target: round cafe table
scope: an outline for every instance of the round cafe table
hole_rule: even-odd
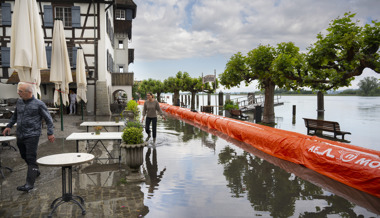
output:
[[[63,154],[58,154],[46,156],[38,159],[37,163],[44,166],[62,167],[62,196],[54,200],[51,205],[52,210],[48,216],[48,217],[52,217],[52,215],[57,208],[62,204],[66,202],[72,202],[76,204],[80,207],[82,211],[82,215],[86,215],[86,211],[84,208],[84,200],[82,197],[78,196],[72,194],[72,166],[77,165],[88,162],[94,159],[94,155],[86,153],[61,153]],[[77,199],[81,200],[79,203]]]
[[[13,147],[15,149],[14,147],[9,144],[10,141],[15,140],[16,140],[16,137],[12,136],[0,136],[0,143],[7,142],[9,146]],[[8,169],[11,173],[12,171],[12,169],[8,167],[4,166],[2,166],[1,155],[0,156],[0,173],[4,179],[5,177],[2,169],[5,168],[3,169]],[[2,148],[1,149],[2,151]]]

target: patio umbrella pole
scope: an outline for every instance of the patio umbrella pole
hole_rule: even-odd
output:
[[[61,119],[61,131],[65,130],[64,129],[63,124],[63,106],[62,95],[61,91],[59,91],[60,99],[60,105]]]
[[[83,100],[81,100],[81,108],[82,120],[84,120],[83,109]]]

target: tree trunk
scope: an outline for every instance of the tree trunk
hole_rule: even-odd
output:
[[[320,91],[318,91],[317,96],[317,115],[318,119],[324,120],[324,94]]]
[[[263,123],[271,124],[275,123],[274,103],[274,98],[275,84],[274,84],[270,82],[265,86],[265,97],[264,106],[263,119]]]
[[[158,91],[156,100],[159,102],[161,102],[161,95],[160,97],[161,93],[159,92]]]
[[[179,91],[175,91],[174,93],[173,100],[173,102],[174,100],[173,105],[178,106],[180,106],[179,101]]]
[[[195,108],[195,100],[196,92],[191,92],[191,110],[194,110]]]

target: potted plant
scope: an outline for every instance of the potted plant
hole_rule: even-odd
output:
[[[125,157],[126,165],[131,169],[130,173],[126,176],[127,181],[133,182],[137,182],[144,181],[144,177],[142,176],[140,171],[140,167],[143,163],[143,149],[147,143],[143,139],[143,127],[141,123],[137,121],[130,121],[132,122],[127,122],[122,134],[122,141],[121,146],[125,152]]]
[[[228,116],[236,114],[240,112],[239,110],[239,106],[238,103],[236,103],[231,100],[226,100],[226,101],[223,107],[230,115],[228,115]],[[227,112],[226,115],[227,117]]]
[[[124,113],[127,119],[128,117],[128,121],[138,120],[139,118],[140,111],[138,107],[138,103],[136,101],[132,100],[131,100],[129,101],[128,101],[127,105],[124,111],[122,111],[121,115],[120,113],[121,117],[124,117]]]
[[[103,127],[101,126],[95,126],[94,129],[96,135],[100,135],[100,131],[101,131]]]

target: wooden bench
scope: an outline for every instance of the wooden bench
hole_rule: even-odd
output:
[[[307,118],[303,118],[305,122],[305,126],[307,127],[307,132],[308,136],[310,134],[310,130],[314,130],[314,135],[317,130],[319,130],[326,131],[335,133],[334,134],[334,138],[336,138],[337,135],[342,135],[342,139],[344,140],[345,133],[346,134],[351,134],[350,132],[342,131],[340,130],[340,126],[338,122],[322,120],[311,119]]]
[[[229,110],[229,111],[231,115],[231,116],[236,117],[243,119],[248,119],[248,116],[243,114],[241,110],[237,109],[233,109]]]

